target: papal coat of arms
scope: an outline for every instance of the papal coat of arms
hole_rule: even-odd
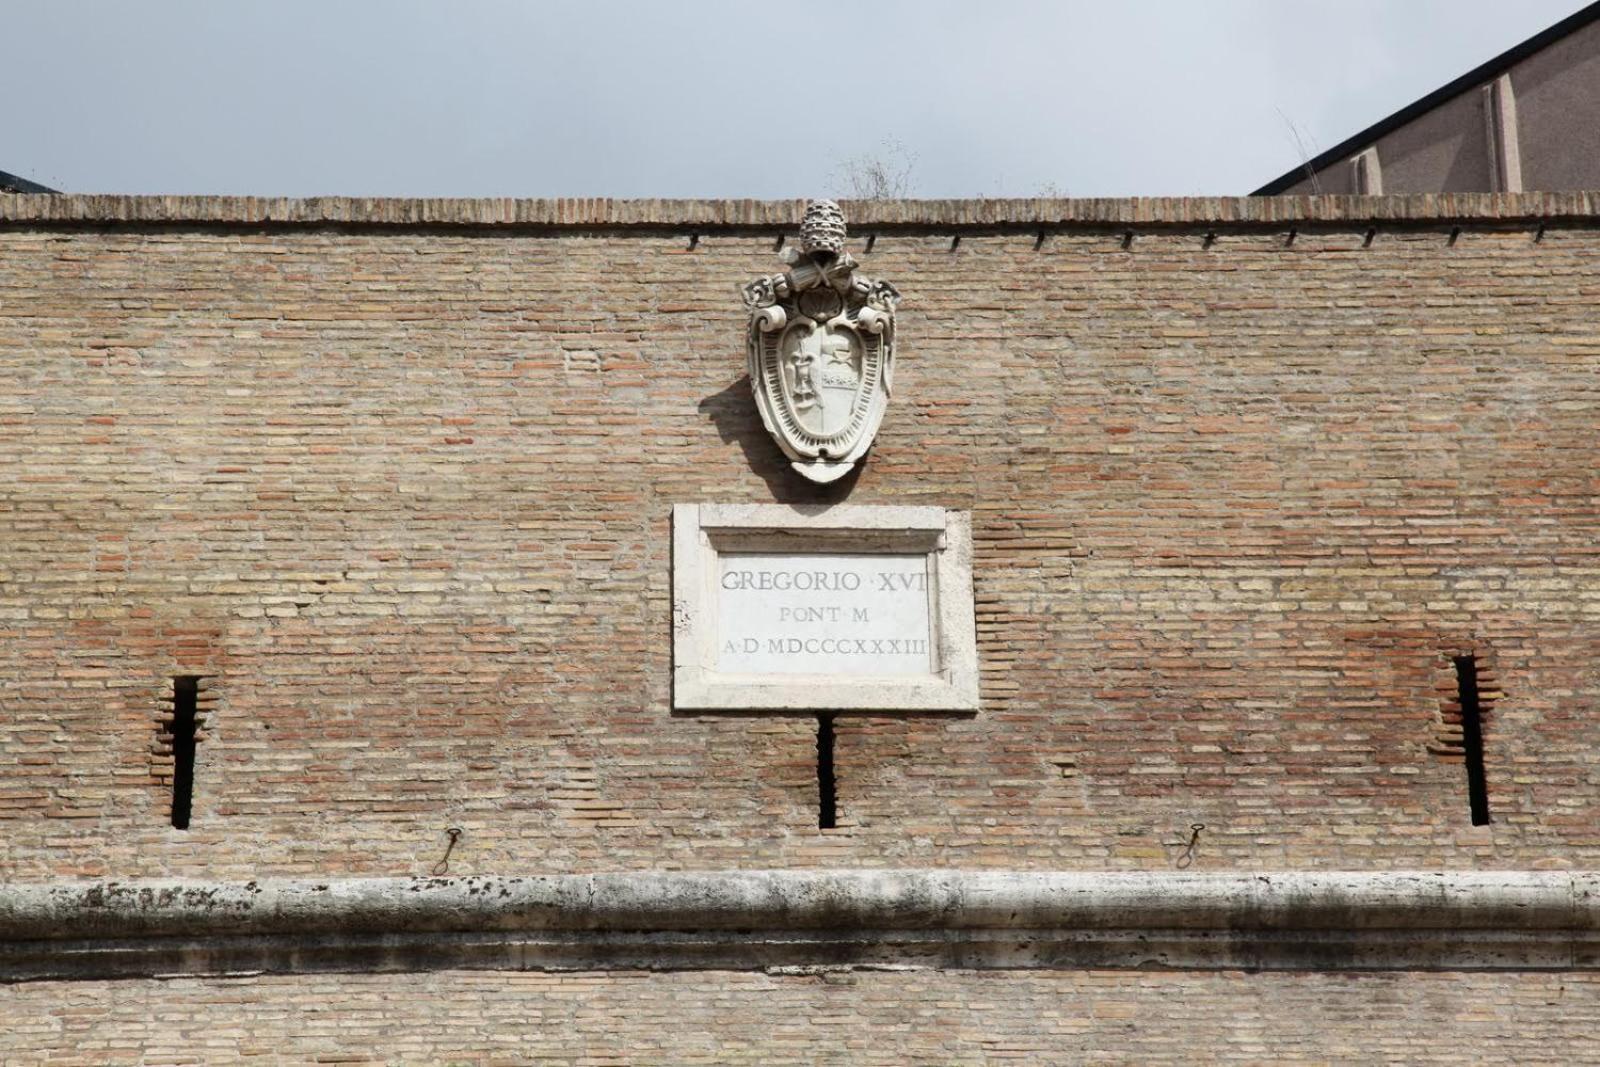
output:
[[[788,271],[751,282],[741,290],[749,313],[748,356],[751,385],[764,423],[798,472],[814,482],[829,483],[845,475],[869,448],[883,416],[892,384],[895,306],[901,294],[888,282],[871,280],[857,273],[857,262],[844,250],[845,220],[837,204],[822,199],[808,204],[800,229],[800,248],[783,251]]]

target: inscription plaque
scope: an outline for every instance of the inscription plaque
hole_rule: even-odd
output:
[[[925,506],[678,504],[673,516],[673,709],[736,710],[972,711],[979,707],[969,519],[965,512]]]
[[[730,554],[721,556],[718,583],[718,671],[733,673],[877,676],[929,675],[932,671],[930,589],[927,555]]]

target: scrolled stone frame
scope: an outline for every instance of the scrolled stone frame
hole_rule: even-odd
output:
[[[781,274],[757,278],[740,289],[748,313],[747,362],[754,399],[764,425],[799,474],[816,483],[830,483],[847,475],[871,448],[893,389],[896,307],[901,295],[892,283],[860,274],[857,261],[844,250],[846,228],[843,214],[834,202],[822,200],[810,203],[800,226],[801,249],[784,248],[782,259],[791,268]]]
[[[979,707],[970,518],[966,512],[929,506],[676,504],[673,513],[673,711],[975,712]],[[731,674],[718,671],[719,605],[717,583],[723,553],[927,555],[929,567],[930,674],[912,676],[844,676],[821,674]]]

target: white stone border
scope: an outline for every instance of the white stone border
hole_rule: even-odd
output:
[[[977,711],[979,700],[972,580],[971,528],[968,513],[936,507],[852,505],[812,506],[723,504],[676,504],[673,512],[674,710],[907,711]],[[721,551],[927,553],[931,562],[934,677],[832,679],[816,676],[733,675],[716,672],[717,598],[715,585]]]

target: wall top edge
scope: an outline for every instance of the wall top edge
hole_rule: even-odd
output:
[[[794,231],[804,211],[804,200],[419,198],[179,196],[0,194],[0,226],[379,227],[425,227],[478,229],[633,229]],[[876,228],[914,230],[1244,226],[1499,223],[1584,224],[1600,220],[1600,191],[1567,192],[1414,194],[1375,196],[1198,197],[841,201],[853,232],[864,236]]]

